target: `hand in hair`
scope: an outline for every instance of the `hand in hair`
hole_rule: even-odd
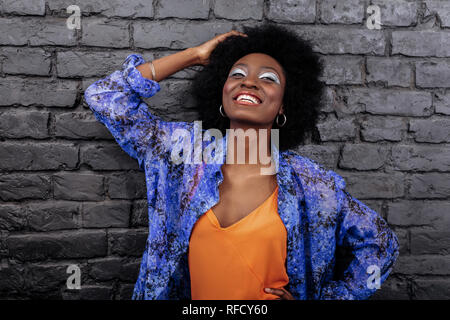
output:
[[[198,46],[194,47],[194,48],[197,52],[198,59],[198,63],[202,65],[207,65],[209,62],[209,58],[211,53],[216,47],[220,42],[224,41],[227,37],[232,36],[243,36],[247,37],[247,35],[243,33],[236,30],[232,30],[228,32],[218,35],[202,44]]]

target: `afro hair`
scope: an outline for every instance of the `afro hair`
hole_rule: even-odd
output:
[[[230,121],[219,114],[219,107],[222,103],[222,95],[223,87],[233,64],[242,57],[251,53],[263,53],[272,57],[282,66],[286,79],[286,84],[283,99],[283,107],[287,120],[284,126],[278,127],[275,121],[271,128],[279,128],[279,147],[280,151],[291,149],[304,142],[306,134],[310,134],[312,141],[320,144],[320,138],[316,126],[322,101],[322,96],[325,84],[318,80],[323,69],[319,56],[313,52],[311,43],[283,27],[271,23],[267,23],[261,26],[252,27],[244,26],[243,31],[248,37],[231,35],[218,44],[209,57],[209,63],[200,70],[192,82],[190,90],[194,103],[194,109],[199,113],[203,129],[217,128],[224,136],[230,125]]]

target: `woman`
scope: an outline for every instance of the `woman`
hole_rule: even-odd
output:
[[[85,98],[96,118],[109,129],[121,147],[137,161],[146,174],[149,221],[149,233],[138,278],[132,299],[366,299],[376,291],[389,274],[398,255],[398,239],[377,213],[345,191],[345,180],[334,172],[289,150],[302,142],[306,133],[314,133],[323,87],[319,79],[322,67],[310,44],[283,28],[270,24],[260,27],[244,27],[244,33],[233,30],[217,36],[201,45],[149,62],[144,62],[139,54],[128,55],[121,69],[87,87]],[[200,156],[185,149],[173,151],[182,139],[184,146],[194,146],[199,124],[188,122],[168,122],[151,113],[140,97],[151,97],[160,90],[159,81],[193,64],[205,66],[194,80],[192,90],[202,122],[201,132],[216,128],[225,138],[203,139],[201,151],[211,143],[225,148],[215,148],[211,155],[220,160],[216,162],[207,157],[196,161],[174,162],[181,153],[184,160]],[[241,129],[244,133],[256,131],[267,135],[249,136],[239,154],[239,140],[226,129]],[[191,133],[187,141],[180,137],[179,132]],[[275,163],[275,173],[269,174],[264,169],[272,168]],[[257,156],[256,163],[250,160],[255,150]],[[244,155],[244,163],[237,161]],[[262,160],[269,155],[270,162]]]

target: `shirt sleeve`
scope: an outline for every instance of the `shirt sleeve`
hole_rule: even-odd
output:
[[[89,107],[93,112],[96,119],[106,126],[122,149],[139,163],[139,167],[144,171],[144,161],[147,153],[157,154],[170,150],[170,135],[176,128],[185,128],[189,125],[185,122],[168,122],[150,112],[148,106],[140,97],[150,98],[160,90],[159,82],[145,78],[135,67],[145,62],[142,56],[138,54],[130,54],[123,63],[121,70],[117,70],[108,76],[93,83],[85,91],[84,96]]]
[[[379,214],[357,199],[350,195],[345,189],[345,183],[340,176],[334,173],[338,200],[339,220],[337,246],[344,246],[351,252],[353,257],[343,274],[342,279],[325,283],[322,287],[320,298],[326,300],[360,300],[369,298],[388,277],[399,254],[399,247],[398,238],[385,221]]]

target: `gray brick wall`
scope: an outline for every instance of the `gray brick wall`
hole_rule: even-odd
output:
[[[70,30],[66,25],[70,0],[2,0],[0,6],[0,298],[109,299],[130,299],[147,235],[147,211],[144,174],[138,170],[138,164],[121,149],[103,125],[97,122],[83,99],[83,90],[93,82],[117,70],[126,56],[134,52],[141,53],[148,61],[201,43],[220,33],[269,20],[284,25],[313,42],[326,67],[322,79],[327,83],[326,102],[318,127],[323,141],[322,145],[307,144],[297,150],[345,177],[350,192],[382,215],[396,232],[400,241],[400,256],[390,277],[371,299],[450,299],[450,293],[450,67],[450,1],[438,0],[411,1],[407,0],[253,0],[234,1],[210,0],[128,0],[113,8],[109,1],[76,0],[81,10],[81,30]],[[161,82],[162,90],[147,102],[155,113],[168,120],[197,120],[191,101],[184,101],[181,95],[198,70],[197,66],[180,71]],[[66,289],[67,266],[77,264],[81,270],[82,290]],[[381,30],[369,29],[367,7],[373,3],[380,8]]]

